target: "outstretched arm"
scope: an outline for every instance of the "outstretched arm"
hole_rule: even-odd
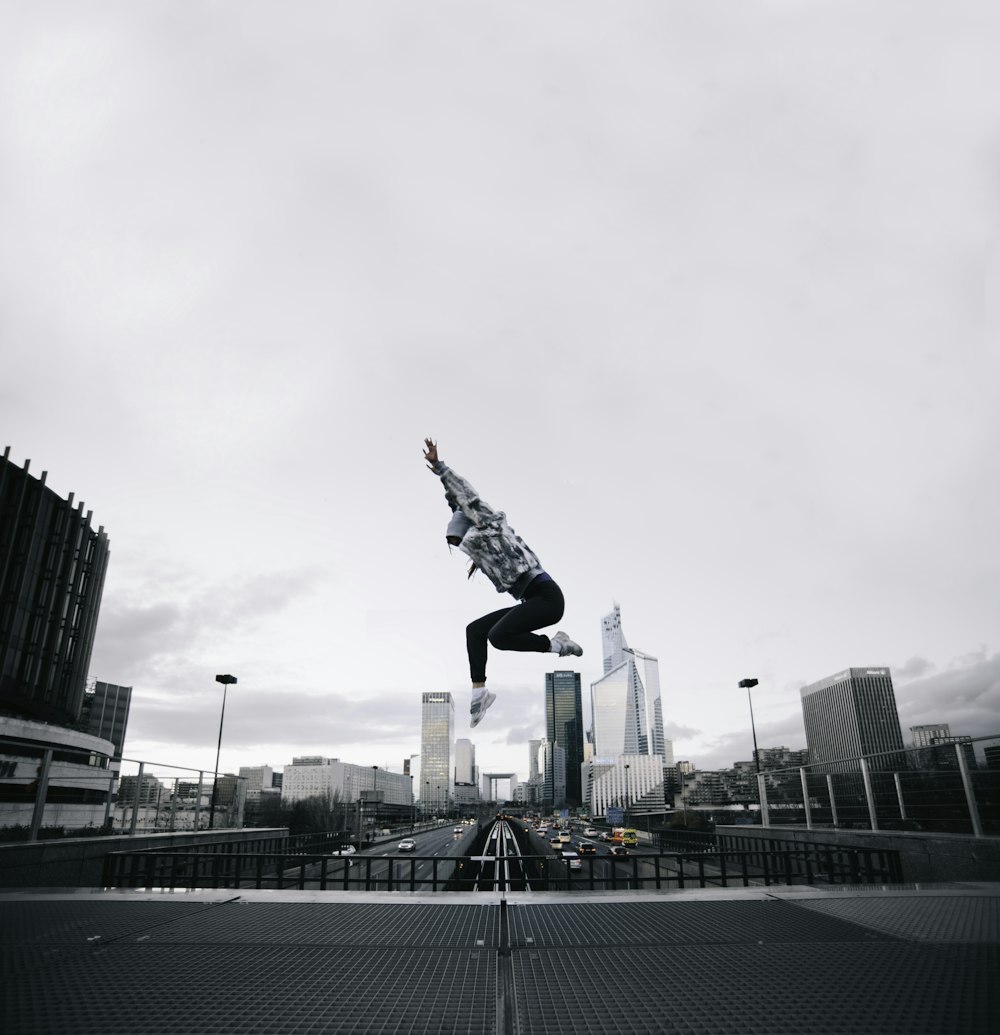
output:
[[[424,457],[429,469],[441,478],[449,505],[454,510],[461,510],[479,528],[500,516],[485,501],[481,500],[477,491],[466,481],[445,465],[440,459],[437,452],[437,444],[431,438],[425,438]]]

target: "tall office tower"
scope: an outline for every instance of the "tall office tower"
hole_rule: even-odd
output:
[[[946,723],[938,723],[938,724],[910,726],[910,730],[913,748],[919,748],[930,747],[936,738],[951,737],[950,725]]]
[[[426,805],[433,808],[446,808],[453,795],[454,763],[454,702],[450,692],[424,692],[422,696],[420,799]]]
[[[565,799],[568,805],[575,806],[582,803],[581,786],[581,769],[584,753],[584,739],[580,674],[573,671],[558,670],[545,675],[546,738],[560,745],[565,753],[566,785]]]
[[[837,771],[852,771],[860,768],[857,762],[841,762],[863,756],[878,756],[868,759],[871,769],[893,770],[903,763],[903,744],[891,676],[889,668],[849,668],[821,681],[802,687],[800,691],[809,760],[812,765],[838,762]]]
[[[476,783],[475,776],[475,748],[470,739],[460,737],[455,743],[455,765],[454,780],[455,784],[471,785]]]
[[[605,675],[591,686],[593,757],[613,758],[623,754],[659,755],[672,760],[672,745],[665,739],[657,657],[628,647],[623,632],[619,605],[615,604],[613,611],[602,619],[602,638]]]
[[[529,782],[536,780],[540,777],[541,773],[538,761],[538,753],[542,740],[534,739],[529,741]]]
[[[124,745],[130,708],[132,688],[99,681],[95,681],[93,688],[86,691],[80,714],[80,722],[86,732],[90,734],[112,742],[115,747],[115,759],[121,759]]]
[[[38,479],[28,474],[29,462],[21,469],[10,460],[8,446],[0,459],[0,712],[14,718],[37,720],[63,726],[77,723],[80,716],[109,555],[109,545],[103,526],[95,532],[91,527],[92,511],[84,514],[82,502],[74,508],[73,493],[65,501],[45,486],[46,472]]]
[[[543,787],[542,794],[543,804],[549,808],[560,808],[566,804],[566,786],[567,774],[566,755],[560,744],[547,740],[541,740],[538,753],[538,764],[542,775]]]

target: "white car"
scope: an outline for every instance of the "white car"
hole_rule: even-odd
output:
[[[563,851],[561,854],[562,859],[567,863],[571,869],[580,869],[582,865],[582,861],[580,857],[576,852],[568,851]]]
[[[414,851],[416,847],[415,839],[407,838],[399,842],[397,846],[397,851]]]
[[[591,837],[595,837],[599,835],[599,831],[593,827],[587,827],[584,831],[584,836]]]
[[[348,856],[356,853],[356,849],[354,845],[347,845],[340,849],[329,853],[334,856]]]

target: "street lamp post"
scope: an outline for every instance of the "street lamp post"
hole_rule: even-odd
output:
[[[221,674],[215,676],[215,681],[222,684],[224,688],[215,766],[213,789],[210,808],[209,829],[214,829],[214,817],[216,808],[218,792],[218,775],[225,708],[226,696],[228,685],[238,684],[238,678],[230,674]]]
[[[758,780],[757,792],[758,804],[760,792],[759,787],[760,765],[752,706],[751,688],[758,685],[758,680],[755,678],[746,678],[739,681],[738,687],[747,689],[754,749],[754,757],[756,773]]]

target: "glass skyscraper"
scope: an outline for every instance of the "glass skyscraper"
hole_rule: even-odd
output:
[[[422,698],[420,789],[420,798],[425,807],[446,809],[454,794],[454,702],[450,692],[424,692]]]
[[[661,755],[670,764],[673,746],[665,739],[657,657],[629,648],[622,629],[619,605],[615,604],[613,611],[602,619],[602,637],[604,677],[591,685],[592,705],[592,727],[595,757],[612,758],[625,754]]]
[[[584,736],[582,710],[581,675],[573,671],[557,671],[545,674],[546,740],[559,744],[565,755],[566,805],[576,806],[582,803],[581,784],[581,766],[584,760]]]

